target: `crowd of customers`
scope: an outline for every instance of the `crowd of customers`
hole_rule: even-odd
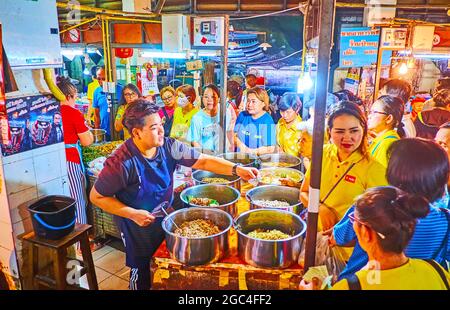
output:
[[[330,246],[342,252],[346,265],[333,289],[447,289],[450,276],[447,271],[450,258],[449,169],[450,147],[450,84],[447,79],[439,80],[430,100],[418,104],[410,83],[400,79],[390,79],[382,83],[378,97],[368,106],[347,90],[328,95],[327,103],[325,143],[323,149],[318,230],[329,239]],[[257,86],[257,77],[250,73],[245,80],[245,87],[235,80],[229,80],[227,86],[225,120],[224,128],[220,127],[221,89],[211,83],[199,91],[190,85],[182,85],[175,89],[170,86],[161,89],[160,94],[163,104],[158,114],[164,123],[164,136],[176,139],[204,152],[218,155],[222,136],[226,140],[226,152],[239,152],[258,156],[273,153],[284,153],[301,158],[305,164],[305,175],[300,190],[300,199],[304,206],[308,207],[311,176],[309,165],[311,158],[314,111],[314,99],[306,100],[304,105],[296,93],[285,93],[276,104],[278,116],[274,119],[267,90]],[[75,113],[71,107],[75,95],[73,88],[64,81],[60,86],[67,98],[62,115],[65,127],[69,124],[74,128],[64,128],[71,177],[81,178],[81,166],[76,151],[76,143],[87,145],[92,142],[87,127],[64,120]],[[131,83],[118,90],[120,103],[113,128],[127,140],[130,136],[122,122],[126,109],[142,96],[138,88]],[[109,109],[102,88],[98,87],[91,93],[95,127],[105,129],[109,138]],[[366,280],[373,269],[379,271],[380,281],[376,283]],[[104,72],[97,71],[98,82],[103,79]],[[302,282],[302,288],[311,288],[311,284]],[[70,190],[76,195],[77,188],[73,185]]]

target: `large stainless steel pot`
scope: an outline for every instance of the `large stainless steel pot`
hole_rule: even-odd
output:
[[[258,209],[262,208],[266,209],[269,207],[262,206],[254,201],[261,200],[272,200],[285,201],[289,203],[289,207],[271,207],[270,209],[284,210],[292,212],[298,214],[302,211],[303,207],[299,197],[300,193],[299,189],[293,187],[273,185],[257,186],[246,193],[246,197],[250,204],[250,209]]]
[[[301,159],[292,155],[291,155],[284,153],[273,153],[275,154],[270,154],[260,155],[259,157],[261,168],[276,167],[289,168],[300,169],[301,163]]]
[[[213,184],[202,181],[205,178],[222,178],[228,180],[228,182],[222,184],[227,185],[233,187],[239,191],[240,193],[241,187],[241,181],[240,183],[241,178],[238,176],[232,176],[216,174],[212,172],[201,170],[197,170],[192,173],[192,177],[194,180],[196,185],[207,184]]]
[[[258,167],[259,163],[258,158],[254,155],[237,152],[227,152],[229,153],[224,153],[217,156],[218,157],[223,158],[234,163],[242,164],[243,166],[250,167]]]
[[[271,168],[264,168],[259,170],[260,174],[258,180],[259,178],[259,185],[282,185],[292,187],[300,187],[301,182],[303,181],[304,175],[302,172],[296,169],[290,168],[273,167]],[[283,183],[278,180],[280,178],[284,180]]]
[[[90,129],[91,133],[93,134],[94,142],[95,143],[100,143],[105,142],[106,132],[106,130],[102,129]]]
[[[232,225],[232,219],[229,214],[221,210],[213,208],[186,208],[174,212],[168,215],[162,222],[162,227],[165,232],[166,240],[166,246],[172,258],[186,265],[202,265],[216,262],[222,258],[227,253],[229,248],[228,237],[228,233]],[[173,233],[176,229],[173,222],[179,226],[186,221],[196,220],[194,219],[209,219],[217,225],[222,232],[211,236],[200,238],[192,238],[182,237]]]
[[[217,200],[219,203],[219,207],[207,207],[210,208],[214,208],[222,210],[228,213],[234,218],[237,214],[237,208],[236,204],[240,197],[240,192],[236,189],[230,186],[217,184],[205,184],[201,185],[197,185],[186,189],[180,194],[180,198],[183,202],[186,207],[199,207],[189,203],[187,196],[193,196],[199,198],[208,198]]]
[[[286,268],[297,262],[306,230],[306,223],[297,215],[287,211],[270,209],[260,209],[256,210],[251,210],[243,213],[234,221],[234,227],[238,233],[238,249],[239,257],[247,263],[253,266],[268,268]],[[277,229],[285,233],[292,235],[292,237],[282,240],[263,240],[250,237],[246,234],[256,229]]]

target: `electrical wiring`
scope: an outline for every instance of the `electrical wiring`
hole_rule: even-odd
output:
[[[269,16],[276,15],[291,11],[297,10],[302,6],[300,5],[292,8],[274,12],[257,15],[249,16],[246,17],[230,18],[230,21],[241,20],[245,20],[257,18]]]

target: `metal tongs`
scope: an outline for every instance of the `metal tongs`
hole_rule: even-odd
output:
[[[169,202],[167,201],[165,201],[161,203],[156,207],[154,208],[151,214],[155,217],[158,218],[158,217],[162,217],[162,218],[169,215],[169,212],[171,212],[174,210],[171,208]],[[178,229],[179,229],[178,225],[170,218],[170,220],[174,226]],[[168,212],[166,209],[172,209]]]

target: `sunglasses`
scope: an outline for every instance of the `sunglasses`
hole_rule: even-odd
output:
[[[355,216],[355,212],[351,212],[348,216],[350,220],[351,223],[354,223],[356,220],[356,222],[369,228],[376,232],[378,236],[382,239],[384,239],[387,237],[383,234],[378,232],[371,227],[367,224],[363,222],[357,218]]]

